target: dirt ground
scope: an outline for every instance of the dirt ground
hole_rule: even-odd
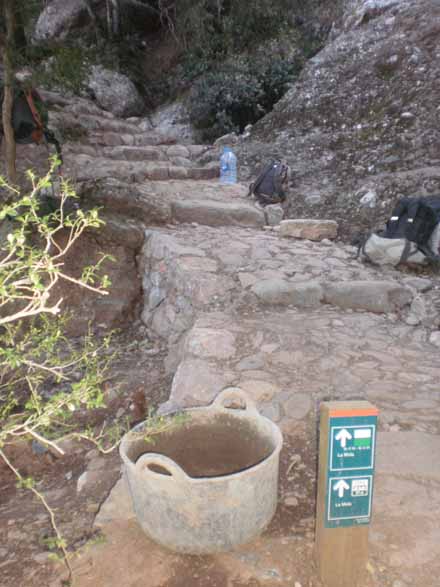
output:
[[[298,571],[302,587],[320,585],[315,580],[311,555],[313,536],[316,476],[316,441],[304,442],[304,426],[299,424],[297,436],[285,436],[280,463],[280,497],[278,509],[262,540],[259,553],[255,555],[255,545],[238,550],[238,558],[189,556],[164,554],[173,560],[171,566],[159,564],[153,573],[161,587],[258,587],[274,580],[279,584],[278,571],[273,569],[280,554],[280,540],[289,559],[305,557]],[[10,448],[8,453],[23,474],[38,479],[37,487],[55,511],[57,523],[68,544],[75,572],[75,584],[106,586],[106,577],[89,576],[84,584],[81,569],[87,568],[87,553],[107,542],[106,536],[93,526],[96,514],[120,476],[120,458],[117,450],[108,455],[100,455],[94,447],[86,442],[73,441],[62,445],[67,455],[56,458],[49,450],[39,455],[29,443]],[[52,560],[46,541],[52,534],[49,516],[41,504],[28,490],[17,489],[14,475],[1,463],[0,468],[0,563],[2,587],[23,587],[60,585],[60,580],[67,575],[61,564]],[[95,414],[95,422],[110,420],[123,411],[129,415],[132,424],[142,420],[148,407],[155,406],[166,399],[169,392],[170,380],[163,370],[163,348],[138,344],[141,334],[133,330],[114,341],[123,351],[113,364],[108,388],[109,400],[106,408]],[[149,551],[163,559],[161,549],[150,543],[135,522],[131,521],[132,529],[140,543],[147,543]],[[252,576],[246,567],[251,563],[254,567],[258,558],[261,580]],[[132,567],[130,559],[137,554],[132,552],[127,557],[119,553],[124,570]],[[111,382],[123,378],[119,393],[111,394]],[[78,491],[81,477],[88,470],[84,488]],[[139,392],[140,388],[148,390],[145,403]],[[102,561],[102,573],[110,566]],[[291,548],[292,539],[296,544],[296,549]],[[267,549],[273,542],[273,552]],[[122,548],[116,543],[116,551]]]
[[[74,551],[96,537],[96,531],[92,526],[97,511],[120,475],[120,458],[117,450],[107,455],[101,455],[93,445],[85,441],[69,440],[62,443],[65,454],[61,458],[28,443],[6,448],[8,455],[24,476],[30,476],[37,480],[37,488],[45,497],[51,508],[55,510],[57,523],[68,544],[69,551]],[[53,535],[48,514],[38,499],[29,491],[17,488],[15,477],[2,461],[0,467],[0,587],[48,585],[54,573],[54,565],[51,561],[46,541]],[[127,417],[131,425],[143,420],[148,410],[166,399],[169,392],[170,378],[164,373],[163,362],[164,349],[152,341],[146,341],[142,326],[115,336],[112,345],[120,351],[112,364],[106,386],[106,409],[95,410],[91,422],[96,425]],[[78,492],[78,480],[86,470],[85,488]]]

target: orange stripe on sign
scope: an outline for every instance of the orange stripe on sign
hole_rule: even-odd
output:
[[[340,418],[355,417],[374,416],[378,416],[379,412],[378,408],[368,408],[364,409],[331,410],[328,415],[332,418]]]

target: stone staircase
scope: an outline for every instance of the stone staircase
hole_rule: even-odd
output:
[[[218,162],[219,150],[205,145],[173,144],[175,140],[152,129],[148,120],[142,119],[117,120],[108,113],[104,114],[86,100],[68,103],[51,114],[51,124],[68,139],[63,143],[64,173],[73,180],[80,195],[86,194],[96,204],[101,204],[126,216],[137,218],[148,224],[165,223],[197,222],[208,225],[263,226],[265,214],[245,199],[246,187],[240,185],[224,187],[219,191],[218,178]]]
[[[426,528],[433,528],[433,512],[407,510],[406,526],[412,529],[411,543],[423,544],[423,557],[406,558],[407,543],[399,544],[392,517],[400,518],[400,505],[429,483],[438,500],[440,495],[440,412],[438,347],[438,277],[423,278],[397,271],[377,269],[354,260],[352,248],[329,240],[318,242],[283,237],[276,226],[265,226],[265,214],[246,198],[246,185],[224,186],[217,181],[217,152],[203,145],[176,145],[150,128],[146,120],[119,121],[83,102],[63,105],[53,119],[61,126],[81,126],[82,139],[66,143],[66,171],[74,178],[84,202],[101,205],[121,243],[136,231],[138,269],[142,282],[141,319],[148,330],[168,342],[167,369],[174,376],[169,401],[161,408],[163,412],[183,407],[208,404],[224,386],[239,385],[253,398],[262,412],[281,426],[286,438],[315,447],[319,403],[323,400],[369,399],[381,410],[376,508],[381,514],[373,523],[371,560],[375,569],[387,569],[387,581],[374,572],[366,579],[365,587],[391,585],[403,575],[412,581],[431,581],[425,562],[435,558],[435,549]],[[263,537],[256,551],[286,552],[287,562],[292,532],[312,551],[314,483],[295,491],[295,471],[289,480],[282,478],[279,515],[295,520],[296,530],[289,526],[278,536]],[[252,558],[240,560],[240,552],[231,555],[246,580],[256,579],[254,585],[294,584],[295,568],[280,562],[275,574],[261,579],[261,569]],[[111,523],[116,522],[117,536],[136,550],[138,535],[130,532],[118,507],[113,507],[114,514],[106,521],[105,532],[112,534]],[[418,466],[411,470],[405,451],[395,456],[396,439],[418,458]],[[91,570],[79,578],[78,587],[97,584],[100,575]],[[121,571],[105,578],[107,587],[127,582]],[[399,500],[393,500],[385,489],[390,483],[399,488]],[[436,463],[431,469],[425,462],[434,451]],[[147,548],[141,567],[151,568]],[[171,555],[161,551],[160,556],[172,566]],[[391,542],[396,545],[391,554],[386,546]],[[148,587],[163,585],[150,580]],[[133,574],[131,585],[141,579]],[[122,499],[129,499],[122,488]]]

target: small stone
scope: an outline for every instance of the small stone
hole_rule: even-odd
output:
[[[419,294],[413,300],[410,307],[409,314],[406,320],[405,320],[408,325],[415,326],[421,323],[427,316],[427,312],[425,303],[423,299]]]
[[[336,238],[338,229],[338,225],[335,221],[331,220],[301,219],[296,219],[294,220],[283,220],[280,224],[280,234],[284,236],[316,241],[320,241],[325,238],[330,239]]]
[[[113,401],[118,398],[119,394],[118,388],[117,387],[113,387],[106,391],[106,403],[109,403]],[[142,327],[139,331],[141,335],[145,335],[146,331],[145,327]],[[145,331],[142,330],[144,329]]]
[[[264,571],[263,572],[261,577],[264,581],[264,579],[269,578],[275,578],[280,579],[281,577],[280,572],[275,569],[269,569]]]
[[[47,563],[50,555],[51,554],[47,552],[43,552],[32,556],[32,559],[37,563],[43,565]]]
[[[96,503],[89,503],[91,504],[87,504],[86,508],[87,512],[94,514],[98,513],[100,508],[100,504]]]
[[[437,332],[434,332],[430,335],[429,340],[430,343],[438,348],[440,348],[440,331],[435,331]]]
[[[40,455],[46,453],[48,450],[46,446],[39,442],[35,440],[32,440],[32,450],[34,454]]]
[[[280,421],[282,416],[280,406],[278,402],[273,403],[261,404],[259,407],[260,414],[264,416],[272,421],[276,423]]]
[[[375,208],[377,203],[377,195],[375,191],[372,190],[368,190],[363,196],[360,200],[360,205],[364,208]]]
[[[65,474],[65,479],[69,481],[71,480],[73,475],[72,471],[69,471],[69,472]]]
[[[284,215],[284,211],[281,205],[276,204],[274,205],[269,205],[264,208],[265,215],[266,219],[268,225],[272,227],[273,226],[279,225],[282,220]]]
[[[298,502],[299,503],[297,498],[293,496],[289,496],[284,499],[284,504],[289,507],[294,507],[298,506]]]
[[[403,284],[418,291],[422,293],[429,291],[433,287],[433,283],[430,279],[415,277],[410,277],[402,280]]]
[[[419,325],[421,321],[416,315],[412,314],[411,314],[405,319],[405,323],[410,326],[415,326]]]
[[[322,198],[321,194],[317,193],[312,193],[305,196],[305,203],[310,206],[314,206],[318,205],[322,202]]]
[[[87,482],[87,471],[84,471],[80,476],[77,481],[77,492],[80,493],[84,488]]]
[[[297,581],[295,581],[294,586],[295,587],[302,587],[301,583]]]

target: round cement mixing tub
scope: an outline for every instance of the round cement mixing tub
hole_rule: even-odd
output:
[[[283,438],[278,427],[268,419],[260,415],[251,401],[237,387],[223,390],[210,407],[186,410],[184,422],[154,437],[154,442],[146,442],[143,434],[144,424],[139,425],[123,437],[120,449],[137,519],[145,532],[154,540],[174,551],[196,554],[204,554],[229,550],[256,537],[268,524],[276,511],[277,500],[279,457]]]

